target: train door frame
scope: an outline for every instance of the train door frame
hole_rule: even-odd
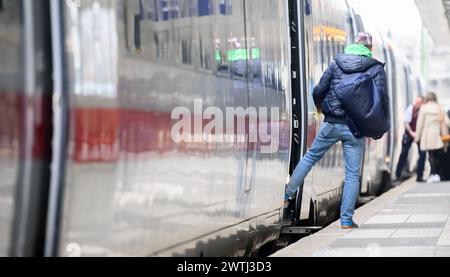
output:
[[[394,169],[395,171],[395,157],[397,149],[396,144],[398,140],[397,129],[398,128],[397,123],[396,117],[397,113],[397,89],[398,91],[397,84],[397,70],[396,59],[392,47],[388,44],[386,48],[388,60],[389,60],[389,65],[390,93],[390,98],[391,104],[390,102],[391,112],[391,129],[389,133],[390,134],[389,157],[390,166],[391,174],[391,178],[395,174]]]
[[[52,128],[50,123],[52,115],[51,108],[52,86],[51,71],[52,73],[51,46],[48,42],[50,35],[50,22],[48,18],[49,8],[47,2],[37,4],[33,1],[17,1],[21,11],[20,20],[22,24],[19,36],[23,45],[18,51],[23,58],[21,62],[22,69],[20,73],[23,77],[23,99],[19,101],[16,108],[22,109],[23,116],[18,127],[21,131],[19,142],[19,163],[14,192],[12,227],[10,236],[11,242],[8,246],[9,255],[15,257],[38,257],[43,256],[45,231],[47,216],[48,192],[48,183],[51,173],[49,169],[50,164]]]
[[[63,192],[65,172],[65,168],[67,155],[66,151],[68,142],[68,127],[69,109],[67,85],[66,79],[64,49],[64,8],[65,2],[58,0],[50,0],[50,13],[52,40],[53,64],[53,100],[53,127],[54,129],[52,147],[53,151],[52,156],[50,187],[47,216],[46,231],[44,254],[47,257],[57,256],[58,252],[60,229],[60,223],[62,210]]]
[[[307,128],[307,96],[306,77],[306,61],[305,56],[306,52],[305,45],[304,12],[307,7],[303,0],[288,0],[289,10],[289,20],[291,56],[291,83],[292,97],[291,101],[292,109],[292,124],[289,174],[291,175],[301,158],[306,152],[306,143],[305,143]],[[294,220],[293,224],[296,225],[299,219],[302,206],[303,190],[303,186],[301,186],[297,193],[295,204]],[[303,211],[308,213],[310,211]]]
[[[386,70],[387,76],[388,92],[391,103],[390,104],[390,112],[391,116],[390,117],[391,131],[388,132],[388,143],[386,151],[386,160],[391,174],[393,170],[394,151],[395,139],[395,135],[392,130],[395,125],[395,118],[393,115],[395,114],[394,95],[395,87],[393,72],[394,74],[394,67],[395,65],[392,58],[391,53],[389,50],[389,45],[384,41],[383,49],[384,55],[386,59]]]

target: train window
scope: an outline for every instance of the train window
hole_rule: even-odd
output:
[[[416,83],[418,95],[419,96],[423,96],[423,90],[421,82],[418,78],[416,81]]]
[[[356,35],[354,31],[353,25],[354,23],[351,16],[349,15],[348,14],[346,22],[347,24],[347,33],[348,31],[347,39],[347,43],[349,44],[353,43],[354,38]]]
[[[219,3],[219,10],[221,15],[231,15],[232,7],[232,5],[231,0],[220,0]]]
[[[198,0],[198,15],[199,17],[203,16],[207,16],[212,14],[213,12],[211,2],[211,0]]]
[[[406,106],[409,106],[412,102],[412,94],[411,75],[411,70],[409,66],[404,66],[404,77],[406,89]]]
[[[188,0],[181,1],[179,0],[131,0],[124,3],[125,27],[125,42],[127,51],[132,55],[139,55],[139,59],[146,59],[152,62],[167,64],[180,64],[192,66],[200,69],[211,70],[214,59],[220,58],[220,51],[213,53],[213,47],[214,39],[210,36],[214,33],[210,30],[210,24],[200,17],[204,17],[213,14],[215,10],[219,10],[221,6],[227,14],[231,14],[231,6],[229,1],[222,2],[214,8],[211,0],[194,1]],[[180,20],[187,17],[191,17],[190,21]],[[197,21],[197,24],[185,24],[192,21]],[[177,22],[174,27],[174,22]]]
[[[357,14],[355,14],[356,23],[357,29],[357,30],[361,31],[366,29],[365,28],[362,20],[361,15]]]
[[[328,34],[326,38],[327,50],[327,57],[326,66],[328,66],[328,65],[331,61],[333,57],[333,47],[331,39],[331,36],[329,35]]]
[[[305,3],[305,14],[306,16],[310,16],[312,12],[311,5],[309,0],[306,0]]]
[[[397,78],[396,69],[396,59],[394,55],[394,53],[391,47],[389,47],[388,50],[388,52],[390,60],[390,65],[391,70],[390,75],[392,78],[392,82],[394,90],[396,89],[396,86],[394,84],[398,83],[397,82],[396,76]],[[391,93],[394,95],[397,93],[394,91]]]
[[[314,41],[313,46],[314,50],[313,48],[313,53],[315,53],[315,54],[311,56],[313,56],[313,60],[314,64],[319,64],[320,62],[320,57],[318,53],[320,53],[320,44],[319,42],[315,40],[315,38],[312,40]],[[310,37],[306,36],[307,39]]]
[[[338,52],[338,46],[334,38],[332,36],[331,40],[332,48],[332,57],[335,57]]]
[[[199,56],[200,54],[200,64],[201,68],[207,70],[211,70],[213,61],[214,54],[213,54],[212,50],[214,47],[212,42],[213,42],[212,38],[210,37],[210,33],[209,28],[205,27],[207,28],[200,28],[200,33],[198,43],[200,51]]]
[[[192,64],[192,54],[191,56],[192,50],[191,52],[192,46],[192,41],[189,34],[189,29],[184,29],[180,31],[181,33],[181,62],[184,64]]]
[[[125,19],[124,21],[125,37],[126,46],[129,51],[133,51],[138,52],[142,49],[141,32],[142,34],[141,25],[141,21],[143,20],[142,13],[142,2],[131,1],[127,1],[124,5],[124,9]],[[156,14],[155,17],[151,17],[156,19]]]
[[[324,54],[325,48],[325,44],[323,39],[321,37],[320,42],[319,48],[320,54],[320,63],[322,67],[322,70],[324,70],[325,56],[325,52]]]
[[[169,31],[168,30],[164,30],[164,31],[157,32],[155,35],[156,53],[157,59],[162,62],[169,61],[170,59],[169,43],[170,43]]]

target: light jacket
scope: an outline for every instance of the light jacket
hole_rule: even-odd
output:
[[[436,150],[444,148],[444,144],[442,140],[442,136],[447,134],[448,131],[445,125],[445,115],[441,107],[438,103],[434,102],[430,102],[423,105],[420,111],[417,124],[417,128],[416,132],[417,136],[416,140],[419,140],[421,148],[424,151]]]

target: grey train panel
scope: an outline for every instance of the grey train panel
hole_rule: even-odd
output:
[[[282,1],[275,0],[191,1],[161,1],[86,1],[79,7],[65,6],[65,21],[71,109],[69,150],[59,255],[105,256],[182,255],[196,256],[235,255],[250,254],[254,248],[278,236],[280,225],[282,200],[289,159],[289,121],[290,117],[288,79],[289,73],[286,4]],[[169,137],[172,125],[171,110],[182,105],[194,112],[194,99],[203,100],[203,107],[215,106],[225,111],[227,107],[279,107],[281,120],[276,123],[280,129],[279,150],[271,154],[261,154],[261,145],[251,143],[247,134],[244,141],[225,144],[193,143],[176,145]],[[93,47],[84,47],[89,42]]]

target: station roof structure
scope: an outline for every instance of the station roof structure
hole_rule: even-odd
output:
[[[417,6],[420,12],[425,26],[436,44],[437,45],[445,48],[450,47],[450,0],[415,0]]]

